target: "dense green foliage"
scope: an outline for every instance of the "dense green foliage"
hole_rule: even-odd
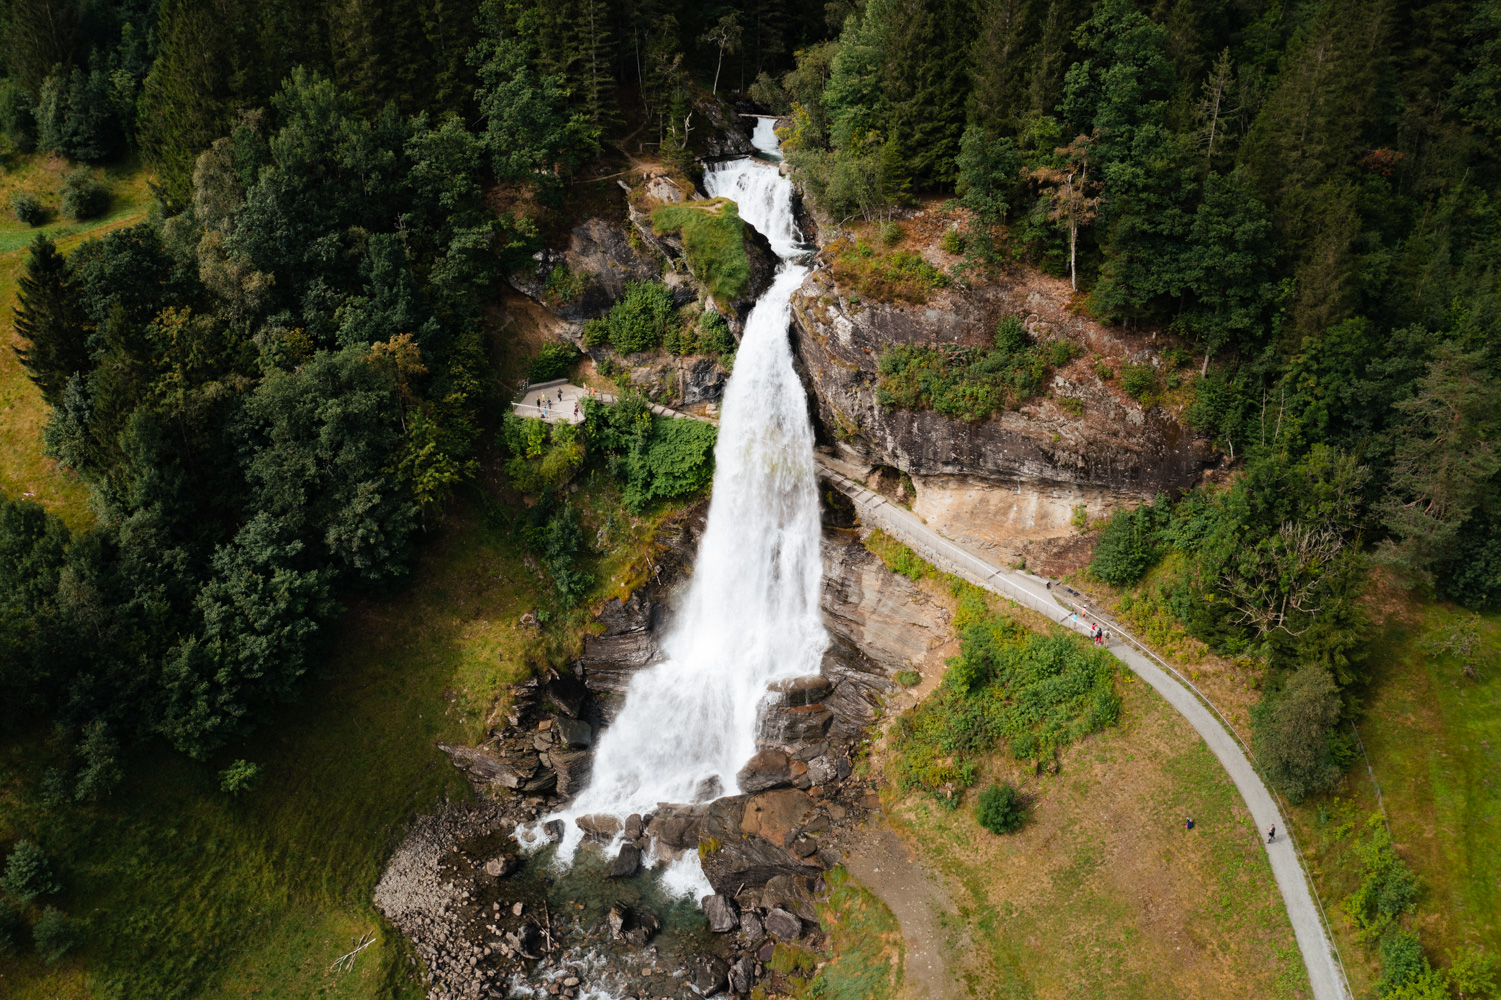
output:
[[[1010,833],[1020,828],[1025,818],[1025,806],[1014,785],[1009,782],[989,785],[980,795],[976,807],[976,817],[980,825],[992,833],[999,835]]]
[[[851,246],[846,239],[835,245],[831,271],[841,283],[853,289],[861,296],[877,301],[904,301],[916,303],[926,302],[932,293],[951,284],[950,276],[929,263],[916,251],[897,249],[880,253],[864,240],[856,240]]]
[[[880,376],[876,400],[885,408],[926,409],[969,421],[980,421],[1003,409],[1013,408],[1045,390],[1053,368],[1067,363],[1074,355],[1073,345],[1062,340],[1044,344],[1034,344],[1015,316],[1000,322],[990,349],[950,345],[892,344],[884,348],[877,364]]]
[[[34,195],[26,191],[18,191],[11,197],[11,210],[18,220],[32,227],[39,226],[46,221],[47,213],[41,201]]]
[[[651,217],[653,231],[658,234],[677,233],[681,235],[687,260],[695,276],[704,283],[716,300],[725,307],[744,296],[749,283],[749,265],[745,248],[745,225],[740,218],[735,204],[727,199],[716,199],[711,201],[664,205],[655,210]]]
[[[632,282],[627,285],[625,294],[611,309],[606,316],[589,321],[584,327],[584,342],[589,347],[607,344],[623,354],[653,350],[661,346],[665,338],[676,333],[679,323],[670,290],[659,282]]]
[[[961,655],[952,659],[939,690],[897,720],[893,733],[897,781],[902,788],[923,788],[941,794],[952,804],[955,794],[975,783],[975,758],[999,744],[1007,746],[1017,759],[1045,761],[1076,739],[1116,722],[1121,701],[1114,690],[1114,658],[1072,635],[1037,635],[1008,617],[988,611],[981,593],[958,583],[962,606],[954,622],[961,635]]]
[[[528,366],[528,377],[533,383],[548,381],[564,376],[580,356],[579,351],[570,343],[563,341],[553,341],[544,344]]]
[[[477,336],[478,295],[496,269],[492,237],[503,228],[479,204],[480,142],[450,121],[361,117],[354,102],[327,82],[300,72],[292,75],[269,115],[250,116],[197,160],[191,208],[160,223],[115,231],[63,257],[39,238],[22,281],[17,329],[28,340],[22,360],[54,410],[48,447],[92,486],[101,526],[75,538],[24,500],[4,502],[0,590],[19,629],[3,675],[9,705],[42,710],[70,727],[102,723],[127,740],[158,732],[186,752],[207,753],[291,694],[309,666],[309,645],[338,607],[339,587],[379,587],[401,577],[426,514],[467,474],[482,354]],[[87,763],[110,734],[86,730],[78,781],[96,786],[111,769]]]

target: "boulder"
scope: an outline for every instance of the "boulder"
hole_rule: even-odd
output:
[[[718,894],[713,894],[702,897],[701,905],[712,933],[727,933],[736,929],[740,923],[739,912],[732,898]]]
[[[766,882],[761,893],[761,904],[769,910],[779,908],[793,913],[809,924],[816,924],[818,920],[813,900],[816,893],[816,879],[807,876],[786,874],[774,876]]]
[[[793,776],[791,770],[792,760],[785,752],[772,748],[757,752],[737,774],[737,782],[742,792],[755,793],[792,784]]]
[[[774,908],[768,912],[765,921],[766,930],[771,934],[785,941],[796,940],[802,933],[802,922],[796,915],[780,908]]]
[[[561,740],[571,747],[578,748],[592,747],[594,740],[593,728],[586,722],[570,718],[566,716],[559,716],[555,721],[554,729]]]
[[[644,826],[642,818],[640,814],[631,814],[626,818],[624,826],[624,835],[627,840],[634,841],[639,839],[642,835],[644,831]]]
[[[617,855],[613,862],[609,873],[611,878],[629,878],[635,876],[640,868],[641,850],[633,844],[627,843],[621,846]]]
[[[561,820],[550,820],[542,824],[542,830],[548,841],[555,844],[560,843],[565,832],[565,823]]]
[[[742,913],[739,919],[739,936],[747,947],[755,947],[765,936],[764,927],[759,917],[753,912],[748,911]]]
[[[828,733],[833,717],[832,712],[822,704],[800,706],[770,706],[764,711],[759,724],[758,738],[762,741],[781,744],[820,740]]]
[[[571,796],[584,787],[592,768],[592,752],[588,750],[572,750],[559,747],[551,750],[546,756],[546,761],[552,768],[556,776],[556,791],[559,796]]]
[[[607,915],[607,922],[613,938],[618,939],[622,938],[628,915],[628,909],[624,903],[616,902],[611,907]]]
[[[584,833],[585,838],[600,843],[609,843],[621,829],[621,822],[617,817],[606,814],[592,814],[575,819],[575,823]]]
[[[642,948],[661,929],[661,919],[649,912],[632,910],[625,930],[622,935],[624,940],[633,947]]]
[[[689,985],[697,995],[708,997],[722,993],[728,985],[729,964],[723,959],[716,956],[700,955],[693,960],[690,974]]]
[[[551,710],[573,719],[579,718],[588,693],[587,688],[580,682],[570,679],[558,678],[548,684],[543,696],[543,704]]]
[[[821,702],[833,692],[833,684],[829,679],[821,675],[810,675],[779,680],[768,685],[769,698],[773,704],[784,707],[807,706]]]

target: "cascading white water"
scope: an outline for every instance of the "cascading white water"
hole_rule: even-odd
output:
[[[575,818],[600,813],[621,817],[652,811],[661,802],[694,802],[715,779],[725,795],[735,792],[735,774],[755,752],[754,731],[758,709],[771,680],[816,673],[827,642],[819,610],[820,575],[819,520],[811,430],[804,391],[795,373],[789,341],[790,297],[808,270],[791,259],[799,252],[790,183],[772,165],[748,158],[715,165],[704,175],[707,192],[736,201],[742,218],[766,236],[784,263],[749,317],[722,405],[712,499],[686,603],[663,642],[664,660],[637,673],[630,682],[620,714],[598,739],[591,783],[565,811],[550,817],[566,820],[559,858],[570,859],[581,837]],[[665,882],[681,892],[710,892],[694,852],[688,852]],[[756,146],[777,149],[769,119],[757,124]]]

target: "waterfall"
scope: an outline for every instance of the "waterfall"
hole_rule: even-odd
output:
[[[783,261],[775,279],[751,311],[722,404],[714,484],[707,521],[684,606],[663,640],[663,660],[638,672],[629,683],[619,715],[598,739],[591,782],[566,810],[546,818],[566,821],[559,859],[570,860],[582,835],[573,820],[583,815],[648,813],[664,802],[682,803],[736,792],[736,773],[754,753],[757,712],[769,682],[779,678],[817,673],[827,641],[820,614],[821,562],[812,433],[804,391],[795,373],[789,341],[790,298],[808,270],[792,259],[799,251],[790,184],[773,165],[747,158],[711,166],[704,176],[708,193],[736,200],[742,218],[766,236]],[[694,851],[667,872],[666,885],[681,892],[710,892]],[[757,149],[777,149],[770,121],[762,119],[756,130]]]

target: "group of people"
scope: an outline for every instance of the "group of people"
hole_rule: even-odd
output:
[[[554,400],[549,394],[543,393],[538,398],[536,405],[544,420],[553,413],[554,405]],[[574,421],[580,417],[580,403],[575,399],[572,414]],[[598,390],[591,386],[585,388],[585,392],[590,399],[598,396]],[[563,389],[559,387],[556,394],[556,400],[560,405],[563,401]]]
[[[1097,647],[1103,647],[1109,639],[1109,634],[1101,624],[1084,619],[1082,623],[1087,626],[1091,639]],[[1078,612],[1073,612],[1070,618],[1075,625],[1081,624],[1081,620]]]

